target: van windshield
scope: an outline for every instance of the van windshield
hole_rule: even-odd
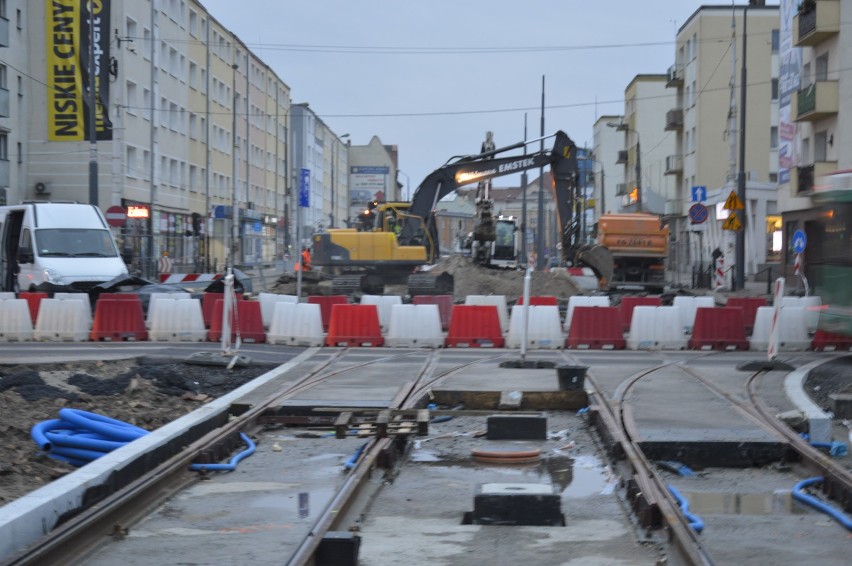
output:
[[[39,256],[46,257],[114,257],[118,255],[109,231],[96,229],[64,229],[39,229],[35,231],[36,249]]]

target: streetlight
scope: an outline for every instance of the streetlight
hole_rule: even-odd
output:
[[[398,168],[397,170],[398,173],[404,175],[406,178],[406,189],[401,196],[405,197],[403,200],[411,200],[411,189],[410,178],[408,174]]]
[[[639,131],[629,128],[626,124],[620,123],[607,122],[606,126],[614,128],[618,131],[624,131],[635,134],[636,138],[636,155],[635,164],[636,186],[636,193],[637,211],[641,213],[643,209],[642,196],[641,158],[640,141]]]
[[[337,166],[337,161],[336,157],[338,152],[337,148],[338,144],[342,143],[342,139],[349,138],[350,134],[348,133],[339,136],[333,141],[332,150],[331,190],[331,211],[329,215],[330,225],[329,223],[329,228],[335,228],[335,198],[337,190],[335,177]]]

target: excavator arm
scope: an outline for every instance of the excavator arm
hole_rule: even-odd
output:
[[[436,219],[435,214],[438,201],[463,186],[549,165],[553,181],[553,196],[557,203],[557,212],[561,229],[561,242],[564,256],[572,262],[578,246],[579,224],[573,213],[577,196],[577,161],[575,144],[564,132],[559,131],[553,135],[554,143],[550,150],[508,157],[497,157],[502,153],[521,148],[538,140],[523,142],[473,155],[456,158],[427,176],[417,189],[404,219],[399,238],[400,245],[424,245],[427,249],[427,260],[433,263],[439,255]],[[478,227],[473,233],[480,233],[480,238],[490,238],[489,231]]]

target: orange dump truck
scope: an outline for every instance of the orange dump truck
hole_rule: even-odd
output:
[[[661,292],[666,282],[665,260],[668,254],[669,236],[668,226],[662,225],[660,217],[651,214],[633,213],[607,214],[601,216],[597,224],[597,243],[609,249],[613,257],[614,267],[609,287],[629,289],[638,288],[653,292]]]

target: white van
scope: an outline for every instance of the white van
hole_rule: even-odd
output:
[[[21,205],[0,206],[0,285],[3,291],[42,291],[51,292],[86,291],[99,284],[129,273],[104,217],[97,207],[89,204],[50,202],[26,202]]]

